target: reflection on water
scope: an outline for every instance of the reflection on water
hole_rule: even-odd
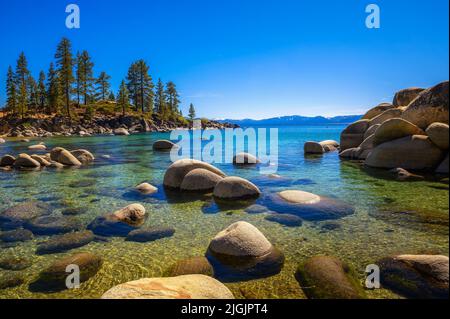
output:
[[[236,202],[232,205],[215,202],[210,194],[195,196],[166,190],[161,186],[165,170],[171,163],[168,153],[153,153],[152,144],[157,139],[168,138],[168,134],[153,133],[125,137],[53,138],[44,140],[49,148],[57,146],[73,149],[85,148],[94,153],[97,159],[95,164],[79,169],[50,170],[26,172],[0,172],[0,209],[3,210],[18,203],[33,199],[41,200],[55,207],[55,213],[77,218],[85,228],[96,217],[136,202],[143,204],[149,215],[145,226],[170,226],[176,229],[174,236],[147,243],[136,243],[113,237],[103,241],[96,241],[67,253],[40,256],[35,253],[38,244],[46,240],[46,236],[35,237],[32,241],[11,245],[1,244],[0,257],[26,258],[32,262],[31,267],[13,273],[24,277],[25,283],[17,287],[0,291],[0,298],[97,298],[114,285],[141,278],[162,276],[171,265],[179,259],[205,255],[211,237],[232,223],[241,220],[247,221],[258,227],[277,248],[283,252],[286,258],[284,267],[279,274],[264,279],[225,283],[238,298],[305,298],[294,276],[298,263],[313,255],[334,255],[354,266],[363,282],[365,267],[380,258],[393,253],[435,253],[448,254],[448,185],[431,179],[415,182],[401,182],[393,180],[377,171],[367,171],[358,164],[340,161],[336,153],[307,157],[303,156],[303,143],[308,140],[338,139],[342,127],[280,127],[279,138],[280,154],[278,176],[261,176],[256,167],[243,169],[235,168],[229,164],[217,164],[219,168],[229,175],[236,175],[249,179],[261,188],[263,196],[255,201]],[[304,220],[301,227],[288,227],[265,219],[270,211],[257,214],[245,213],[245,209],[254,204],[270,206],[270,195],[286,189],[298,189],[341,201],[353,207],[354,212],[335,220]],[[53,293],[31,292],[29,286],[41,270],[62,256],[81,251],[93,252],[102,257],[105,263],[96,276],[81,285],[80,289]],[[0,146],[0,155],[27,152],[28,143],[9,142]],[[133,192],[131,188],[144,181],[159,187],[158,193],[146,196]],[[385,289],[367,292],[371,298],[397,297]],[[0,270],[0,277],[10,275],[12,271]]]

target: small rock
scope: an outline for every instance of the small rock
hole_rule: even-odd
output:
[[[254,165],[260,163],[259,159],[253,155],[248,153],[238,153],[240,154],[236,154],[233,159],[233,164],[236,165]]]
[[[170,150],[174,147],[178,147],[177,145],[172,142],[168,140],[157,140],[159,141],[155,141],[153,145],[153,150],[162,151],[166,151]]]
[[[195,274],[200,274],[208,276],[213,277],[214,271],[212,266],[206,257],[195,257],[182,260],[178,261],[175,265],[172,266],[168,272],[168,276],[177,276]]]
[[[36,144],[38,145],[32,145],[27,148],[30,150],[46,150],[46,146],[41,144]]]
[[[0,239],[1,241],[10,243],[11,242],[24,242],[33,239],[33,235],[31,231],[24,229],[18,229],[16,230],[8,231],[0,233]]]
[[[400,168],[396,168],[389,171],[391,173],[395,176],[396,176],[398,180],[424,180],[424,177],[422,176],[413,174],[404,169]]]
[[[214,195],[216,198],[229,200],[236,199],[242,199],[259,197],[261,193],[257,186],[249,181],[239,177],[226,177],[217,183],[214,189]]]
[[[18,271],[23,270],[30,267],[32,265],[31,261],[25,258],[11,257],[7,258],[5,258],[1,260],[0,261],[0,268],[4,269],[5,270]]]
[[[94,155],[90,152],[86,150],[82,149],[77,149],[79,150],[75,150],[71,151],[71,154],[76,157],[76,159],[84,165],[86,165],[92,163],[95,159]]]
[[[13,166],[16,160],[15,157],[14,157],[10,155],[6,155],[2,157],[0,161],[0,167]]]
[[[259,214],[268,212],[270,210],[266,207],[258,204],[254,204],[246,208],[245,209],[244,211],[250,214]]]
[[[22,285],[24,282],[24,278],[19,275],[2,275],[4,276],[0,276],[0,290],[8,289],[9,288],[13,288]]]
[[[174,228],[166,227],[148,227],[131,231],[128,235],[126,239],[127,241],[140,242],[149,242],[164,238],[173,236],[175,232]]]
[[[266,220],[273,222],[275,222],[288,227],[297,227],[302,226],[302,219],[299,217],[295,215],[290,214],[286,214],[272,213],[265,217]]]
[[[136,190],[143,194],[148,195],[156,193],[158,190],[158,188],[148,183],[141,183],[135,187]]]
[[[116,219],[127,224],[137,226],[137,225],[141,225],[144,221],[146,212],[144,207],[142,205],[138,204],[132,204],[128,206],[117,211],[112,214]]]
[[[130,134],[127,129],[123,128],[119,128],[115,130],[114,131],[114,135],[121,136],[126,136],[130,135]]]

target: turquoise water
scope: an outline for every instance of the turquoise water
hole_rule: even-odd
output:
[[[308,140],[338,139],[343,126],[279,127],[279,164],[277,173],[283,179],[272,179],[260,173],[257,167],[237,168],[230,164],[217,164],[225,173],[249,179],[262,189],[264,196],[286,189],[297,189],[339,199],[355,207],[355,213],[333,221],[340,227],[329,231],[322,227],[328,220],[305,221],[301,227],[286,227],[264,219],[264,214],[246,214],[241,207],[218,210],[211,206],[211,197],[193,198],[167,196],[162,187],[164,172],[171,163],[169,153],[157,153],[152,150],[152,143],[158,139],[170,137],[168,133],[150,133],[124,137],[114,136],[55,138],[43,139],[48,148],[60,146],[70,150],[83,148],[91,151],[98,158],[94,164],[80,169],[48,170],[29,172],[0,172],[0,211],[28,199],[38,199],[56,205],[56,213],[70,207],[82,207],[87,209],[86,213],[77,217],[85,226],[96,217],[136,202],[144,204],[149,216],[145,224],[152,226],[170,226],[176,229],[175,236],[144,244],[127,242],[122,238],[113,238],[108,242],[95,242],[67,253],[39,256],[35,254],[36,245],[48,238],[41,236],[16,246],[0,248],[0,257],[24,257],[32,261],[32,267],[16,273],[24,277],[26,283],[14,288],[0,290],[0,298],[97,298],[114,285],[145,277],[160,277],[176,260],[204,254],[212,237],[218,232],[237,220],[245,220],[259,228],[274,245],[284,252],[287,260],[281,274],[267,278],[226,284],[238,298],[306,298],[294,277],[296,266],[310,256],[327,254],[338,257],[353,266],[363,282],[365,267],[390,254],[403,253],[433,253],[448,254],[448,184],[432,178],[417,182],[399,182],[391,179],[381,171],[364,169],[359,163],[340,161],[336,152],[317,156],[303,156],[303,143]],[[29,291],[28,286],[37,276],[40,271],[58,258],[79,251],[92,251],[103,258],[104,265],[97,275],[81,285],[81,289],[52,293],[38,293]],[[130,193],[134,186],[145,181],[159,187],[160,191],[152,197],[140,198]],[[27,147],[35,142],[9,141],[0,146],[0,155],[27,152]],[[397,298],[395,294],[383,289],[368,292],[370,298]],[[0,277],[10,275],[9,271],[0,270]],[[110,155],[111,159],[103,159],[101,155]]]

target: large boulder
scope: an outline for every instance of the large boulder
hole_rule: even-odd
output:
[[[19,154],[19,155],[14,163],[14,167],[19,168],[39,168],[41,167],[40,163],[27,154],[22,153],[24,154]]]
[[[88,244],[94,240],[94,234],[90,231],[86,230],[86,231],[73,232],[62,235],[56,236],[51,237],[49,240],[38,245],[36,253],[40,255],[58,253],[66,251],[84,246]]]
[[[68,265],[75,265],[79,267],[80,273],[80,283],[85,282],[95,275],[100,269],[103,263],[101,258],[91,253],[78,253],[57,260],[47,268],[40,273],[38,279],[30,285],[31,290],[42,291],[57,291],[67,289],[66,282],[67,276],[70,274],[66,272]]]
[[[37,155],[33,154],[32,156],[31,154],[31,158],[35,160],[40,163],[41,166],[43,167],[47,167],[51,165],[52,164],[48,161],[42,156]]]
[[[357,159],[364,160],[366,159],[369,153],[370,153],[374,146],[375,134],[372,134],[363,141],[354,155]]]
[[[396,107],[393,104],[389,103],[382,103],[371,109],[364,115],[363,115],[362,119],[372,119],[385,111]]]
[[[321,256],[317,256],[309,259],[298,267],[296,274],[296,278],[304,289],[304,293],[311,299],[361,299],[366,298],[362,284],[358,282],[354,273],[350,267],[335,257]]]
[[[182,183],[180,187],[181,190],[190,191],[208,191],[213,190],[217,183],[221,181],[223,177],[203,168],[199,168],[191,171],[185,176]]]
[[[445,81],[431,88],[424,91],[412,102],[408,106],[403,113],[402,118],[412,123],[425,130],[429,125],[435,122],[439,122],[449,124],[449,82]]]
[[[260,163],[259,159],[255,156],[251,154],[243,152],[236,154],[233,158],[233,164],[236,165],[254,165]]]
[[[130,135],[129,131],[127,129],[123,128],[118,128],[113,131],[114,135],[121,136],[126,136]]]
[[[407,136],[416,135],[425,135],[425,132],[413,124],[403,119],[399,118],[394,118],[385,121],[381,125],[375,132],[373,143],[375,146],[380,144]]]
[[[431,141],[440,148],[444,150],[448,150],[449,148],[449,126],[448,124],[440,123],[432,123],[426,130],[426,134],[430,137]]]
[[[172,149],[174,147],[178,147],[177,145],[172,142],[168,140],[158,140],[153,143],[153,150],[160,151],[168,151]]]
[[[380,267],[380,279],[383,286],[409,298],[440,298],[447,299],[449,290],[449,257],[440,255],[398,255],[400,256],[388,257],[381,260],[376,264]]]
[[[364,119],[351,124],[341,133],[340,144],[341,151],[351,148],[358,147],[362,143],[364,139],[364,135],[370,125],[370,120]]]
[[[437,168],[435,172],[439,174],[449,174],[449,154],[447,154],[446,158],[443,160]]]
[[[16,160],[16,158],[10,155],[4,155],[0,160],[0,167],[2,167],[13,166]]]
[[[174,277],[154,278],[146,278],[121,284],[112,288],[103,294],[102,299],[234,299],[233,295],[229,289],[220,282],[208,276],[197,274],[192,275],[186,275]]]
[[[186,175],[191,171],[195,169],[200,168],[208,170],[222,177],[226,176],[222,171],[211,165],[207,163],[200,161],[192,159],[181,159],[172,164],[167,170],[164,177],[164,186],[171,188],[180,188],[181,185]]]
[[[394,168],[401,167],[405,169],[418,170],[431,169],[437,166],[443,158],[443,154],[441,150],[430,141],[429,137],[421,135],[413,135],[387,142],[379,145],[372,150],[365,161],[366,166],[381,168]]]
[[[84,165],[91,163],[95,160],[95,158],[93,154],[87,150],[83,149],[77,149],[79,150],[75,150],[71,151],[71,154],[76,157],[79,161],[80,162]]]
[[[334,219],[338,219],[354,213],[354,207],[337,199],[322,196],[298,190],[286,190],[273,195],[268,199],[266,206],[272,211],[284,214],[292,214],[300,217],[305,220],[314,221]]]
[[[369,126],[378,125],[376,124],[381,124],[386,121],[393,118],[400,118],[403,112],[404,111],[399,108],[393,108],[395,109],[390,109],[380,114],[371,120]]]
[[[304,145],[304,153],[307,154],[322,154],[325,152],[323,146],[318,142],[311,141],[307,141]]]
[[[245,179],[238,177],[225,177],[217,183],[214,189],[214,195],[216,198],[229,200],[236,199],[240,199],[253,198],[258,197],[261,193],[257,186]]]
[[[82,164],[72,153],[65,149],[60,147],[55,147],[57,148],[52,149],[50,153],[50,156],[51,160],[60,163],[64,165],[73,166],[81,166]]]
[[[115,212],[111,215],[117,219],[117,220],[127,224],[135,226],[142,225],[145,219],[146,211],[144,207],[142,205],[138,204],[132,204]]]
[[[235,276],[247,276],[254,277],[271,275],[278,273],[281,269],[284,262],[284,255],[276,249],[256,227],[249,223],[243,221],[239,221],[231,225],[224,230],[220,232],[211,240],[207,254],[210,259],[215,270],[216,275],[220,277]]]
[[[365,139],[370,136],[374,134],[377,129],[382,125],[380,124],[376,124],[371,126],[370,126],[366,132],[365,131],[364,139]]]
[[[393,101],[393,105],[397,107],[402,106],[407,106],[425,90],[426,89],[422,88],[412,87],[413,88],[409,88],[398,91],[395,95]]]

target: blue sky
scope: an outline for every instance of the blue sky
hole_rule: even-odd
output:
[[[129,64],[134,60],[142,58],[149,62],[152,78],[174,81],[178,86],[182,99],[182,108],[185,113],[190,102],[196,105],[198,115],[213,118],[263,118],[285,115],[335,115],[358,114],[383,101],[390,101],[395,90],[413,86],[427,87],[449,78],[448,0],[366,0],[325,1],[269,0],[130,0],[126,1],[88,0],[70,0],[12,1],[0,0],[0,105],[5,102],[5,75],[9,64],[14,65],[21,50],[25,52],[34,76],[42,69],[47,70],[58,42],[64,35],[72,40],[74,51],[86,49],[94,59],[96,72],[105,71],[112,76],[112,84],[115,90],[126,75]],[[81,28],[69,30],[65,26],[65,6],[71,3],[79,4],[81,12]],[[380,6],[381,12],[381,29],[367,29],[365,7],[372,2]]]

